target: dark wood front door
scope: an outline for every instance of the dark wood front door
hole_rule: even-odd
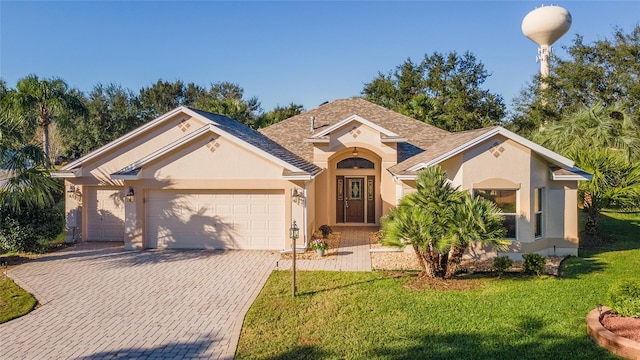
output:
[[[364,223],[364,202],[365,197],[364,178],[347,178],[345,182],[346,188],[344,192],[345,196],[345,222],[351,222]]]

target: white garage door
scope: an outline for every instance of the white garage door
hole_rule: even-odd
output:
[[[109,188],[87,187],[85,191],[87,204],[86,236],[88,241],[124,241],[124,190],[121,188]]]
[[[153,190],[148,192],[146,218],[146,248],[183,248],[240,249],[282,249],[284,245],[284,193],[223,191],[189,191]]]

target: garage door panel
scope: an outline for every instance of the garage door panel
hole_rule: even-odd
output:
[[[284,245],[284,194],[267,194],[194,191],[157,190],[149,192],[148,197],[146,243],[148,247],[191,248],[269,249],[281,249]]]

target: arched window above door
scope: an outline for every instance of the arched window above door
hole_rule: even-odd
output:
[[[342,160],[337,163],[337,169],[374,169],[374,163],[366,159],[358,157],[353,157]]]

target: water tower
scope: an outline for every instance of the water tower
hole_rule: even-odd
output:
[[[549,60],[551,52],[551,45],[567,32],[571,25],[572,20],[571,15],[567,10],[561,7],[552,5],[553,6],[543,6],[528,13],[523,19],[521,28],[524,35],[535,43],[539,45],[537,60],[541,62],[541,68],[540,72],[542,77],[548,76],[549,72]]]

